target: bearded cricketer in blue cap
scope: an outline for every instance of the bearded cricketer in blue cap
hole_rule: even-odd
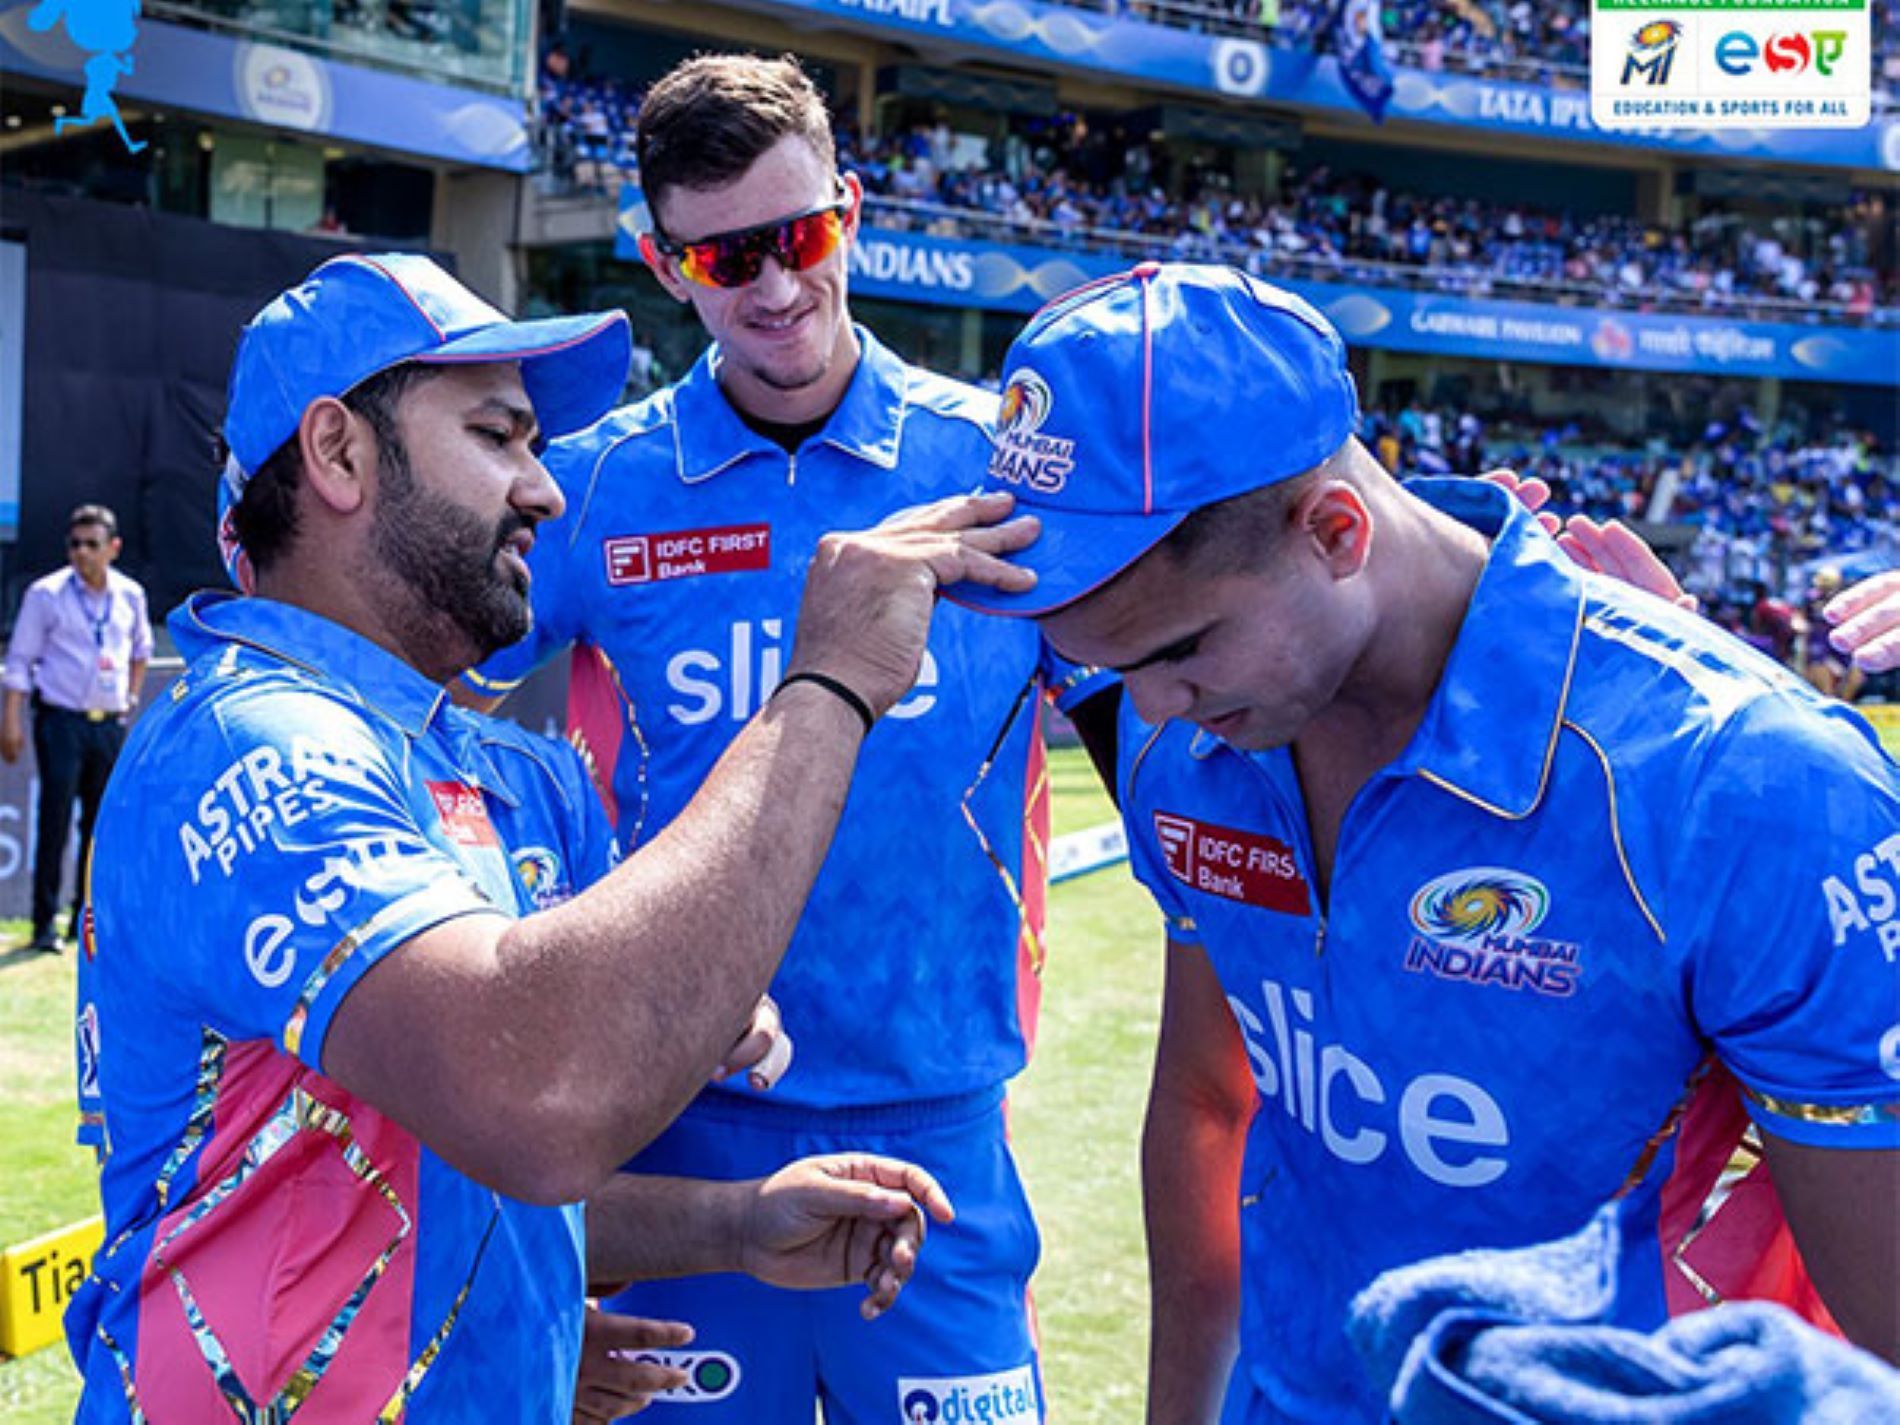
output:
[[[961,499],[822,546],[785,679],[667,834],[576,895],[561,899],[603,868],[576,849],[606,841],[573,767],[485,736],[480,718],[448,707],[444,684],[528,628],[526,553],[562,500],[536,452],[607,411],[624,383],[630,344],[621,313],[513,323],[421,256],[337,258],[267,305],[243,332],[230,383],[226,495],[255,596],[195,595],[171,619],[187,667],[166,701],[134,729],[100,813],[80,971],[77,1036],[82,1135],[99,1153],[106,1239],[65,1323],[85,1384],[81,1420],[535,1421],[564,1425],[574,1407],[585,1282],[672,1271],[752,1271],[785,1286],[866,1282],[872,1315],[889,1303],[913,1264],[925,1210],[944,1220],[949,1203],[929,1175],[905,1163],[845,1153],[730,1185],[613,1176],[703,1085],[759,1002],[830,840],[865,730],[915,681],[939,579],[1031,580],[995,558],[1031,534],[997,497]],[[628,1404],[684,1374],[633,1359],[593,1373],[595,1388]]]
[[[1616,1324],[1654,1328],[1676,1313],[1766,1289],[1762,1251],[1792,1237],[1812,1281],[1782,1281],[1783,1294],[1890,1360],[1900,1350],[1900,772],[1854,713],[1689,613],[1573,565],[1530,513],[1483,481],[1393,481],[1354,437],[1358,402],[1339,335],[1301,299],[1227,268],[1150,264],[1057,298],[1012,346],[989,490],[1012,492],[1043,531],[1017,559],[1039,575],[1029,591],[957,588],[953,599],[1038,622],[1061,655],[1120,673],[1134,717],[1121,731],[1120,797],[1134,866],[1169,926],[1165,1005],[1143,1152],[1152,1285],[1151,1422],[1381,1420],[1344,1332],[1349,1298],[1385,1268],[1466,1247],[1522,1245],[1571,1233],[1610,1199],[1622,1214]],[[1735,1153],[1758,1170],[1709,1195]]]

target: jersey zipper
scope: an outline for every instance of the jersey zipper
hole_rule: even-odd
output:
[[[788,453],[788,488],[795,488],[796,480],[797,463],[796,452]]]

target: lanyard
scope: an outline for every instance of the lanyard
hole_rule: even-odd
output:
[[[90,601],[82,586],[82,581],[75,577],[69,584],[79,602],[82,614],[91,626],[96,648],[103,650],[105,643],[105,632],[111,616],[113,604],[110,584],[101,596],[103,611],[95,615]]]

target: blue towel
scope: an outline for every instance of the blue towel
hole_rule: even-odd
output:
[[[1389,1399],[1388,1419],[1401,1425],[1493,1425],[1497,1422],[1590,1425],[1612,1422],[1671,1425],[1893,1425],[1900,1420],[1900,1374],[1876,1358],[1812,1327],[1779,1305],[1738,1302],[1684,1315],[1649,1334],[1603,1324],[1613,1313],[1621,1233],[1614,1203],[1572,1237],[1527,1249],[1460,1253],[1398,1268],[1381,1275],[1352,1304],[1349,1329],[1377,1391]]]

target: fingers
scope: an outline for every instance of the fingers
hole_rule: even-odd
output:
[[[1867,672],[1884,672],[1900,666],[1900,569],[1872,577],[1842,591],[1823,608],[1823,616],[1835,626],[1828,635],[1832,647],[1852,657],[1856,666]]]
[[[693,1328],[684,1323],[655,1321],[588,1308],[573,1417],[576,1422],[608,1422],[642,1410],[659,1393],[686,1385],[687,1372],[662,1363],[646,1353],[686,1346],[694,1338]]]
[[[748,1081],[755,1090],[769,1091],[791,1066],[793,1055],[793,1042],[790,1035],[782,1032],[773,1041],[765,1057],[753,1067],[748,1076]]]
[[[894,533],[965,530],[975,526],[994,525],[1007,517],[1014,506],[1014,496],[1005,491],[949,497],[932,503],[897,511],[874,527],[879,531]]]
[[[1694,596],[1685,593],[1677,579],[1643,539],[1619,520],[1600,523],[1580,514],[1569,518],[1558,541],[1576,563],[1691,610],[1697,606]]]
[[[947,1193],[933,1175],[918,1165],[901,1160],[867,1153],[844,1153],[810,1160],[827,1176],[840,1183],[853,1182],[888,1191],[867,1193],[860,1199],[868,1203],[881,1200],[907,1210],[913,1204],[941,1223],[954,1221],[955,1211]]]
[[[1513,494],[1527,509],[1535,512],[1541,510],[1551,497],[1551,489],[1547,482],[1538,477],[1521,477],[1513,470],[1500,467],[1482,473],[1478,478],[1501,487]]]
[[[715,1072],[714,1078],[723,1079],[742,1071],[748,1071],[748,1081],[753,1088],[763,1091],[772,1088],[790,1065],[793,1055],[792,1039],[783,1027],[781,1015],[775,1001],[769,995],[761,997],[746,1030],[731,1048]]]

